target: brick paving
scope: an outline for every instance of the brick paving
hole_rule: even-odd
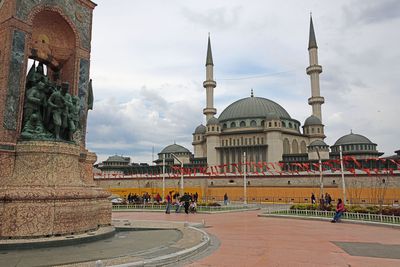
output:
[[[400,259],[378,258],[372,255],[362,256],[351,256],[332,242],[378,243],[384,245],[400,245],[400,230],[392,228],[342,223],[332,224],[328,222],[279,218],[256,217],[261,211],[250,211],[246,212],[217,214],[169,214],[149,212],[113,212],[113,219],[155,220],[199,222],[205,220],[207,232],[217,237],[221,243],[219,248],[211,255],[185,264],[192,267],[196,266],[343,266],[347,267],[364,266],[400,266]]]

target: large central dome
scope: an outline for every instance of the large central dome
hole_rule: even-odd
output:
[[[237,119],[254,118],[265,118],[269,114],[273,113],[277,114],[280,118],[285,119],[291,119],[291,118],[287,111],[281,106],[275,102],[265,98],[259,97],[247,97],[249,98],[244,98],[237,101],[228,106],[221,114],[219,117],[220,122]]]

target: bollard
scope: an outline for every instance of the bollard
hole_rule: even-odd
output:
[[[205,219],[202,219],[202,224],[204,228],[206,223],[205,220]]]
[[[102,261],[103,260],[97,260],[95,263],[95,267],[104,267],[104,265]]]

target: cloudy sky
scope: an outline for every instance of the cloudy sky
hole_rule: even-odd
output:
[[[321,95],[325,97],[322,113],[327,143],[331,145],[340,137],[352,131],[365,136],[378,145],[378,149],[388,155],[400,148],[400,103],[400,34],[400,1],[395,0],[285,1],[267,1],[263,0],[241,1],[236,0],[168,1],[97,0],[93,21],[91,75],[95,92],[95,105],[89,116],[87,143],[89,149],[97,153],[100,161],[114,154],[130,156],[134,162],[151,162],[153,146],[155,159],[162,148],[175,142],[192,150],[192,134],[196,126],[206,122],[202,110],[205,106],[205,90],[202,86],[205,76],[206,50],[208,31],[211,35],[215,79],[217,83],[214,95],[218,115],[231,103],[241,98],[248,97],[253,87],[255,96],[268,98],[278,103],[286,109],[292,117],[302,122],[312,113],[307,101],[311,94],[309,76],[304,72],[308,64],[308,53],[309,17],[312,12],[319,53],[319,62],[323,69],[321,76]]]

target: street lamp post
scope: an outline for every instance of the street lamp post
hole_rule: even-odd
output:
[[[175,154],[171,153],[170,153],[174,159],[176,159],[181,165],[181,172],[180,187],[180,195],[183,196],[184,190],[183,172],[183,163]]]
[[[343,160],[342,147],[341,145],[339,146],[340,158],[341,170],[342,182],[343,198],[343,202],[346,206],[347,199],[346,201],[346,193],[345,182],[344,171]]]
[[[247,189],[246,168],[247,164],[246,163],[246,153],[245,151],[243,155],[244,161],[244,176],[243,174],[244,178],[244,204],[247,205]]]
[[[316,147],[317,156],[318,155],[319,162],[319,166],[320,182],[320,195],[322,199],[324,198],[324,194],[323,181],[322,166],[322,162],[321,157],[319,151],[318,147],[317,149]]]
[[[165,154],[163,154],[163,169],[162,184],[162,197],[164,201],[165,199]]]

